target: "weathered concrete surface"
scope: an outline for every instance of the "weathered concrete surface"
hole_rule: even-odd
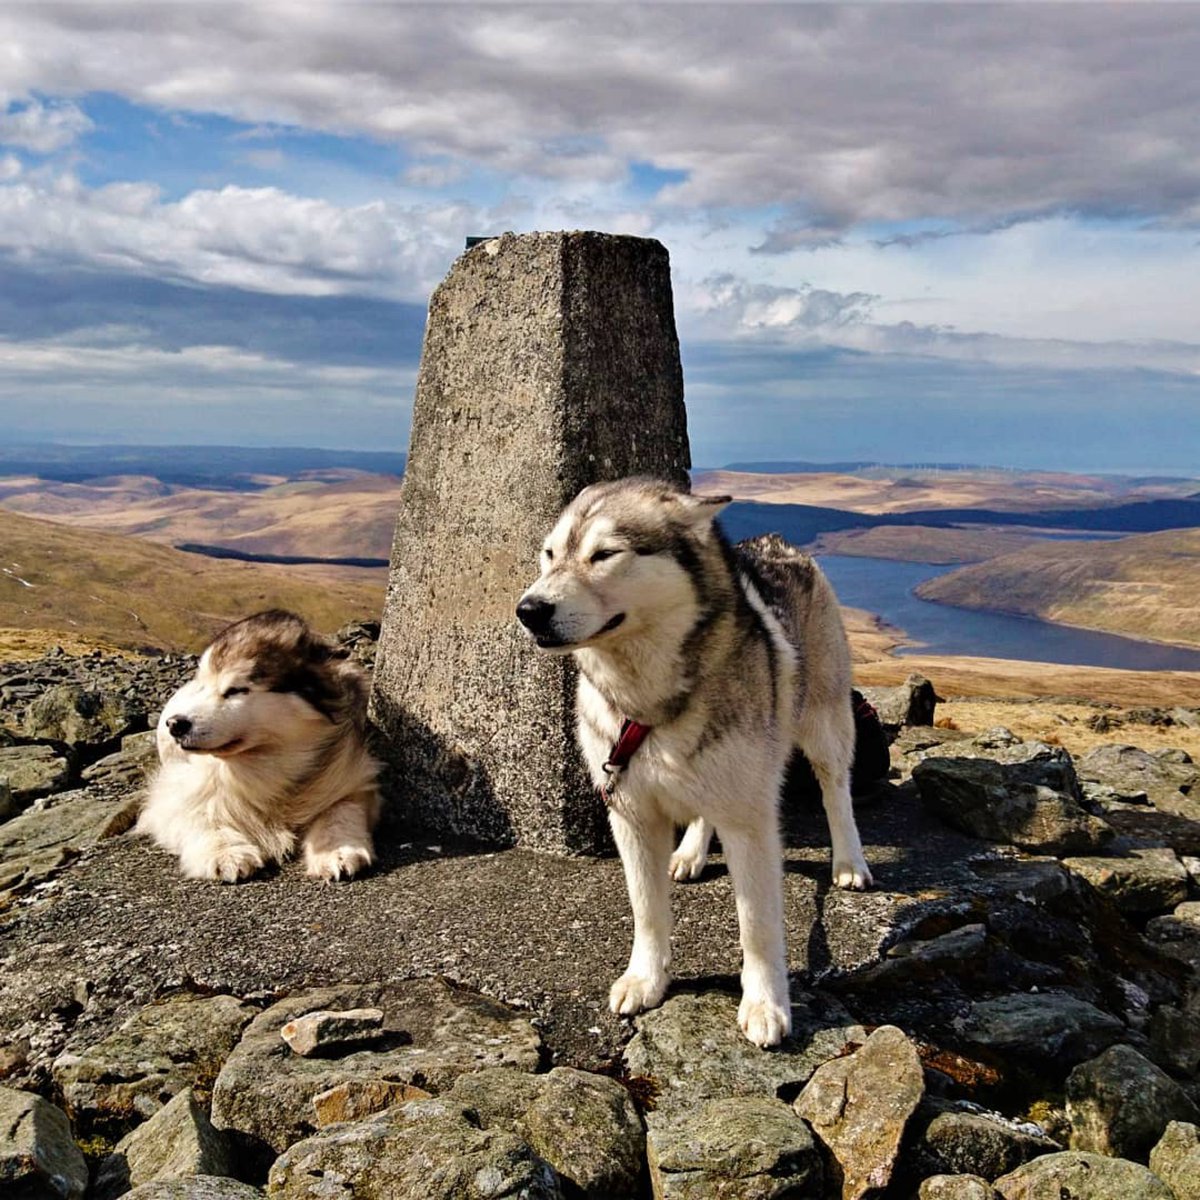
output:
[[[574,669],[563,658],[539,658],[514,621],[514,606],[535,573],[540,544],[560,509],[587,483],[649,473],[686,486],[689,452],[667,251],[653,240],[577,232],[504,235],[462,255],[431,299],[374,683],[372,714],[381,731],[377,752],[393,767],[389,789],[408,824],[442,835],[561,853],[595,853],[607,844],[602,806],[585,779],[574,743]]]

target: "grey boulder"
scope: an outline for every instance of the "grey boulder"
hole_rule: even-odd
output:
[[[126,1194],[124,1200],[262,1200],[263,1194],[259,1189],[230,1178],[213,1176],[198,1176],[165,1181],[152,1182],[137,1187]]]
[[[1122,1158],[1144,1161],[1170,1121],[1200,1122],[1200,1112],[1176,1082],[1129,1045],[1119,1044],[1075,1068],[1068,1077],[1066,1090],[1068,1118],[1071,1124],[1071,1148]]]
[[[1161,912],[1186,900],[1188,893],[1188,873],[1172,849],[1162,847],[1132,849],[1125,856],[1075,857],[1064,859],[1064,865],[1109,899],[1123,912],[1134,915]]]
[[[170,1098],[199,1082],[211,1081],[236,1043],[240,1033],[257,1009],[229,995],[206,997],[184,994],[142,1008],[109,1036],[78,1054],[63,1054],[54,1062],[53,1073],[69,1114],[83,1131],[121,1137],[134,1125],[155,1114]]]
[[[944,1101],[926,1102],[914,1123],[911,1153],[924,1171],[948,1175],[977,1175],[991,1179],[1008,1172],[1037,1156],[1062,1150],[1062,1146],[1044,1133],[1038,1126],[1012,1120],[974,1105],[954,1104]]]
[[[87,1186],[88,1174],[85,1160],[73,1140],[70,1125],[64,1112],[37,1095],[0,1086],[0,1195],[25,1200],[80,1200]]]
[[[522,1138],[541,1157],[549,1163],[575,1195],[593,1200],[636,1194],[647,1142],[642,1123],[626,1089],[610,1078],[566,1067],[558,1067],[543,1076],[496,1068],[461,1076],[446,1097],[475,1113],[484,1129],[504,1129]]]
[[[987,1180],[975,1175],[938,1175],[929,1177],[921,1182],[917,1200],[996,1200],[997,1194]]]
[[[655,1200],[709,1200],[712,1196],[738,1200],[761,1200],[774,1196],[821,1197],[823,1172],[820,1151],[808,1126],[788,1105],[773,1097],[747,1096],[710,1100],[666,1114],[649,1114],[647,1151]]]
[[[1070,1067],[1096,1054],[1121,1038],[1125,1028],[1121,1021],[1091,1004],[1072,996],[1058,993],[1015,993],[974,1002],[966,1014],[955,1021],[956,1029],[968,1042],[998,1053],[1012,1055],[1044,1066],[1050,1064],[1060,1068]]]
[[[1167,1126],[1161,1138],[1150,1153],[1150,1169],[1174,1190],[1176,1200],[1200,1200],[1200,1129],[1195,1124],[1173,1120]]]
[[[923,1069],[916,1047],[900,1028],[884,1025],[875,1030],[858,1050],[820,1066],[794,1103],[795,1111],[809,1122],[818,1138],[826,1145],[841,1171],[843,1200],[856,1200],[889,1184],[907,1124],[925,1094]]]
[[[1145,1166],[1125,1160],[1080,1151],[1067,1151],[1039,1157],[994,1181],[994,1187],[1004,1200],[1164,1200],[1176,1200],[1171,1189]]]
[[[93,1189],[92,1200],[110,1200],[141,1184],[184,1177],[208,1175],[222,1176],[230,1173],[232,1166],[228,1144],[224,1136],[212,1127],[205,1108],[190,1089],[177,1093],[170,1102],[119,1142],[112,1153],[101,1163]]]
[[[314,1136],[295,1143],[272,1164],[266,1194],[285,1200],[328,1200],[330,1196],[369,1200],[543,1200],[560,1200],[563,1194],[558,1176],[522,1139],[506,1131],[481,1129],[470,1111],[442,1098],[409,1102],[363,1121],[329,1126]]]
[[[1068,764],[1047,748],[1047,756],[1006,765],[983,757],[927,758],[913,768],[913,777],[924,805],[942,820],[965,833],[994,842],[1011,844],[1027,851],[1056,854],[1083,853],[1098,849],[1110,842],[1114,834],[1109,826],[1084,810],[1070,790],[1072,780]]]

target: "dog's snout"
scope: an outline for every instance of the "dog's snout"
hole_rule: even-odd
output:
[[[545,633],[548,629],[555,612],[555,604],[531,596],[524,596],[517,606],[516,613],[519,620],[525,627],[533,633]]]
[[[172,737],[179,740],[186,736],[192,729],[193,723],[188,717],[180,715],[172,715],[165,720],[167,728]]]

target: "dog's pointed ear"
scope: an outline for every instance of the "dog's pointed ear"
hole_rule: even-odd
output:
[[[710,523],[733,501],[733,496],[701,496],[689,494],[679,494],[676,499],[682,517],[689,526],[697,528]]]

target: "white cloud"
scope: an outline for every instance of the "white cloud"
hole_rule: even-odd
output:
[[[83,134],[93,128],[93,123],[77,105],[68,101],[59,101],[47,104],[35,99],[31,101],[10,103],[6,111],[0,112],[0,145],[6,145],[40,155],[47,155],[63,149],[73,143]]]
[[[765,346],[804,349],[833,348],[883,356],[936,359],[995,366],[1079,370],[1150,370],[1200,377],[1200,344],[1159,339],[1142,341],[1096,341],[1043,337],[1007,337],[988,332],[966,332],[954,328],[906,321],[884,323],[876,320],[879,297],[862,292],[842,293],[803,284],[797,287],[765,286],[724,273],[683,289],[680,296],[683,319],[694,337],[715,341],[747,341]]]
[[[193,192],[176,201],[164,202],[156,186],[140,183],[120,183],[90,190],[69,174],[52,178],[26,179],[0,187],[0,250],[28,261],[97,265],[156,276],[277,293],[318,296],[354,293],[423,300],[461,246],[462,230],[481,223],[466,207],[451,204],[422,208],[405,208],[380,201],[344,208],[325,200],[295,196],[275,188],[227,187]]]
[[[1200,149],[1193,130],[1200,101],[1200,9],[1192,5],[759,5],[387,5],[316,1],[222,7],[156,3],[96,7],[9,4],[0,14],[0,43],[9,46],[10,87],[55,94],[110,90],[150,105],[222,113],[250,122],[286,123],[402,141],[423,158],[560,181],[621,179],[630,160],[685,171],[687,179],[664,190],[661,202],[690,207],[777,206],[780,216],[760,244],[771,251],[823,243],[857,224],[921,219],[986,227],[1057,211],[1133,215],[1170,222],[1195,221],[1200,188]]]

